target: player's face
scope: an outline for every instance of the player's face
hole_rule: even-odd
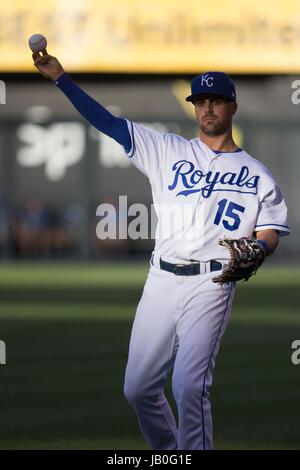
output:
[[[224,134],[232,125],[232,117],[235,113],[237,109],[237,105],[236,102],[229,101],[224,98],[212,95],[203,95],[195,100],[195,111],[198,124],[201,131],[208,136],[216,136]]]

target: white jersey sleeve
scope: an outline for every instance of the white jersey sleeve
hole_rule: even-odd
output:
[[[288,225],[287,208],[282,194],[279,188],[274,181],[272,185],[262,199],[258,216],[255,227],[255,231],[258,231],[268,229],[273,229],[278,230],[279,234],[282,236],[288,235],[290,233],[290,229]]]
[[[153,175],[153,176],[159,177],[160,164],[165,152],[165,143],[164,134],[160,133],[155,130],[127,120],[128,127],[131,138],[132,146],[127,155],[135,166],[149,178]]]

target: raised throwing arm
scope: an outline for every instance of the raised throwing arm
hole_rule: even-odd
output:
[[[68,98],[79,113],[92,125],[100,131],[112,138],[125,148],[126,152],[129,152],[132,146],[131,139],[126,120],[120,117],[116,117],[98,102],[91,97],[78,86],[64,70],[57,58],[48,54],[46,48],[45,51],[33,53],[32,55],[35,66],[43,76],[55,82],[58,87]]]

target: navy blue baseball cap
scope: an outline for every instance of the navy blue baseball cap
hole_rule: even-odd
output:
[[[194,78],[191,83],[191,94],[185,100],[189,102],[194,102],[195,98],[203,94],[212,94],[221,96],[226,97],[231,101],[236,101],[236,92],[234,83],[231,79],[226,73],[220,72],[206,72],[199,75]]]

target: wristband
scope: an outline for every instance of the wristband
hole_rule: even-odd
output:
[[[267,242],[268,241],[263,240],[259,239],[261,240],[257,240],[257,241],[261,246],[265,252],[266,256],[268,254],[269,250],[269,246]]]

